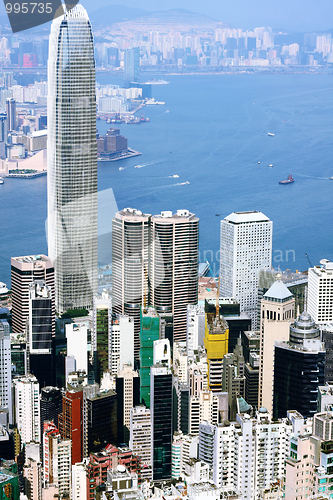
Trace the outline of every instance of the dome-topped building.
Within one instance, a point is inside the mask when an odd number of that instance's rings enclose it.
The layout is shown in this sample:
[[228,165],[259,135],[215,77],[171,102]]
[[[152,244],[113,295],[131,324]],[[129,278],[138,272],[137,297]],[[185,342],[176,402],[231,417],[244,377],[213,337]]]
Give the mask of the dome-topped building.
[[319,386],[324,384],[324,379],[325,359],[326,355],[325,348],[320,339],[320,331],[311,316],[307,311],[303,311],[296,321],[290,325],[289,341],[275,342],[274,371],[274,416],[279,418],[286,416],[286,412],[292,408],[296,410],[305,417],[311,417],[317,412],[317,404],[316,395]]
[[304,340],[311,340],[320,339],[320,331],[313,320],[310,315],[307,311],[303,311],[303,312],[295,322],[294,324],[290,326],[290,344],[304,345]]

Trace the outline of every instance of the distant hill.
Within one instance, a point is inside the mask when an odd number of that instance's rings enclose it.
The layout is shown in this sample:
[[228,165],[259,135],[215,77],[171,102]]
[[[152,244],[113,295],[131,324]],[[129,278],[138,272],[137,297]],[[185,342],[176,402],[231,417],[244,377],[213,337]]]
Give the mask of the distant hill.
[[118,5],[111,5],[103,7],[96,10],[89,15],[91,22],[93,26],[108,26],[113,24],[130,20],[149,14],[149,11],[144,10],[139,8],[131,8],[126,6]]
[[[165,11],[147,12],[134,16],[135,11],[140,11],[140,9],[129,9],[128,15],[133,15],[132,19],[116,21],[116,15],[113,11],[114,7],[121,7],[119,6],[110,6],[99,9],[90,15],[93,24],[97,25],[96,21],[94,23],[94,15],[98,13],[96,19],[102,25],[109,25],[113,24],[113,29],[123,31],[147,31],[151,30],[168,31],[172,30],[179,31],[203,30],[205,31],[220,27],[229,27],[229,25],[215,20],[208,16],[196,13],[183,9],[174,9]],[[121,8],[118,13],[121,14]]]

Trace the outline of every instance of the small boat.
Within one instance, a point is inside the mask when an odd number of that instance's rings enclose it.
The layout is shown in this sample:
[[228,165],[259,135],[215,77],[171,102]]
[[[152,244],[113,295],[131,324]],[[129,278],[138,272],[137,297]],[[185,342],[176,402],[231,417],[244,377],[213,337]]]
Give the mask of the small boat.
[[268,167],[273,167],[273,164],[268,164]]
[[286,184],[293,183],[294,181],[293,177],[291,176],[293,175],[289,175],[287,179],[282,181],[279,181],[279,184]]
[[124,167],[119,167],[119,170],[124,170]]
[[260,164],[260,161],[258,161],[258,164]]
[[137,165],[133,168],[141,168],[143,166],[141,165]]
[[269,131],[268,136],[273,137],[274,137],[274,133],[270,133]]
[[218,213],[216,213],[215,216],[220,216],[220,214]]
[[186,182],[182,182],[181,185],[186,185],[191,183],[188,181],[184,181]]
[[0,179],[0,184],[4,184],[4,180],[1,176]]
[[328,178],[330,179],[328,180],[333,180],[333,176]]
[[179,175],[177,174],[172,175],[173,178],[179,178]]

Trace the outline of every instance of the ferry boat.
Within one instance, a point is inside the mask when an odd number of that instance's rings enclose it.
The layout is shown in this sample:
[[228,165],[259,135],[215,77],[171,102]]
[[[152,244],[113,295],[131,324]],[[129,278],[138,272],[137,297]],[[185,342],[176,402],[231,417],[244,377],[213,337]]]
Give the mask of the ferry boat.
[[4,180],[1,176],[0,179],[0,184],[4,184]]
[[269,131],[268,136],[273,137],[274,137],[274,133],[270,133]]
[[282,181],[279,181],[279,184],[286,184],[293,183],[294,181],[293,177],[291,176],[293,175],[289,175],[287,179]]

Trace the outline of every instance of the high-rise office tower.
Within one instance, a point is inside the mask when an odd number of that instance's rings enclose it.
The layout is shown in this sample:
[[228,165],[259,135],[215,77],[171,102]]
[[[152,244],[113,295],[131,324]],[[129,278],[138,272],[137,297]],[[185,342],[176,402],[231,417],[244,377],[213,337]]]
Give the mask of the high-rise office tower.
[[83,390],[81,385],[79,387],[67,390],[65,395],[63,397],[63,408],[61,413],[58,418],[58,426],[62,439],[71,440],[72,442],[72,449],[71,456],[73,465],[76,463],[81,462],[83,457],[83,425],[82,421],[83,405]]
[[14,380],[15,408],[15,421],[21,440],[21,445],[31,442],[31,441],[40,442],[40,413],[39,390],[39,384],[37,380],[32,374],[26,377],[21,377]]
[[7,117],[6,113],[0,113],[0,142],[6,142],[7,140]]
[[291,407],[303,415],[303,417],[312,417],[317,411],[317,400],[318,386],[322,386],[324,382],[325,348],[320,339],[320,331],[311,317],[305,310],[294,323],[290,327],[289,341],[275,342],[274,379],[274,416],[277,417],[285,416],[287,412]]
[[228,352],[228,343],[229,331],[228,326],[224,318],[219,316],[218,320],[214,319],[211,314],[207,314],[204,342],[205,349],[206,349],[208,365],[208,388],[214,392],[218,392],[222,391],[223,358]]
[[148,408],[150,408],[150,368],[153,364],[153,345],[154,341],[159,339],[160,318],[154,307],[149,307],[146,309],[141,308],[140,351],[140,402],[144,404]]
[[29,321],[27,331],[28,361],[28,371],[35,375],[41,387],[48,385],[52,385],[53,380],[52,359],[52,333],[54,329],[54,325],[55,319],[52,296],[52,291],[51,287],[45,285],[43,279],[30,283],[29,288]]
[[6,101],[7,124],[7,130],[10,131],[15,131],[17,126],[16,109],[16,101],[12,98],[8,98]]
[[115,444],[117,441],[117,394],[112,390],[107,391],[102,391],[90,396],[85,399],[84,408],[87,424],[84,430],[87,447],[85,454],[86,457],[92,452],[98,452],[108,444]]
[[43,425],[45,421],[50,421],[54,422],[55,426],[58,427],[58,417],[62,410],[62,393],[60,388],[49,386],[41,389],[40,406],[41,433],[42,436],[43,430]]
[[257,211],[249,211],[247,212],[234,212],[221,221],[220,264],[220,294],[224,297],[235,297],[240,303],[241,311],[248,312],[251,318],[253,331],[257,328],[258,277],[259,270],[264,269],[270,269],[272,264],[272,221],[262,213]]
[[172,438],[172,374],[170,369],[162,364],[157,364],[152,366],[150,371],[151,383],[151,397],[150,404],[152,424],[153,450],[153,480],[171,479],[171,460]]
[[133,47],[135,48],[126,49],[124,53],[124,81],[125,87],[129,87],[132,82],[138,82],[140,75],[140,47]]
[[187,210],[178,210],[174,215],[171,211],[165,211],[158,215],[154,215],[151,220],[149,271],[150,287],[151,291],[150,304],[155,307],[158,313],[168,312],[173,314],[173,335],[174,341],[186,341],[187,329],[187,304],[198,304],[198,276],[199,254],[199,219]]
[[77,4],[73,9],[52,21],[49,48],[48,75],[48,244],[49,255],[55,262],[55,300],[58,313],[77,308],[92,308],[93,297],[97,290],[97,156],[96,123],[95,71],[93,39],[91,25],[85,9]]
[[115,313],[128,315],[134,317],[134,354],[138,360],[140,345],[140,307],[149,304],[148,275],[148,256],[150,215],[135,209],[125,208],[116,214],[112,222],[112,306]]
[[109,337],[109,344],[108,348],[109,354],[108,360],[111,373],[118,374],[125,364],[131,364],[134,368],[134,321],[133,317],[125,315],[118,315],[112,320],[111,331]]
[[0,406],[4,408],[8,408],[9,414],[9,422],[12,423],[12,400],[11,377],[11,352],[10,329],[8,322],[2,321],[0,319]]
[[291,293],[279,278],[269,289],[264,295],[261,301],[260,349],[259,382],[258,408],[264,407],[272,413],[273,407],[274,368],[274,347],[275,341],[287,341],[289,338],[289,329],[291,324],[294,320],[294,307],[295,301]]
[[320,262],[320,266],[315,266],[308,270],[308,309],[309,313],[316,323],[320,325],[333,322],[333,263],[326,259],[322,259]]
[[101,297],[94,297],[93,314],[92,345],[93,356],[94,360],[94,367],[95,381],[99,384],[104,372],[109,369],[109,365],[108,361],[109,357],[109,338],[111,330],[112,318],[112,300],[107,292],[103,292]]
[[[29,289],[30,283],[36,280],[43,280],[48,288],[49,286],[52,291],[52,312],[54,316],[54,268],[52,260],[48,257],[44,255],[33,255],[27,256],[11,258],[11,272],[12,294],[12,327],[13,333],[22,333],[27,331],[27,322],[29,315]],[[55,334],[55,325],[53,322],[52,334]]]
[[128,364],[123,366],[122,370],[118,374],[116,380],[117,408],[117,435],[118,443],[124,443],[128,444],[130,436],[130,412],[132,408],[140,403],[140,382],[138,372],[133,370],[133,365]]

